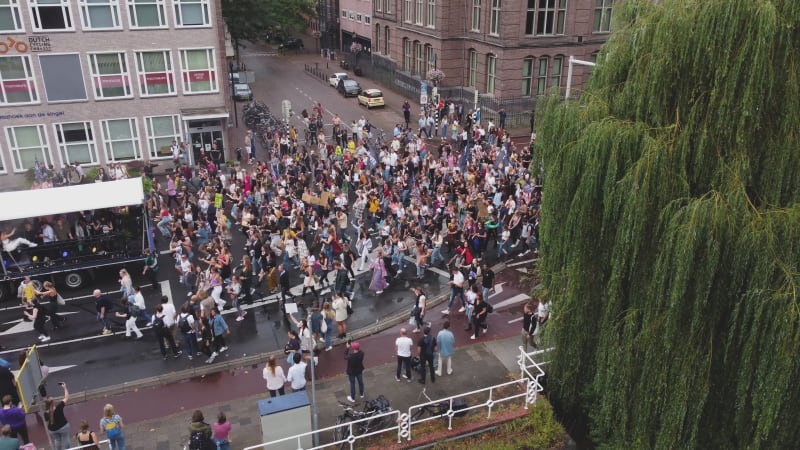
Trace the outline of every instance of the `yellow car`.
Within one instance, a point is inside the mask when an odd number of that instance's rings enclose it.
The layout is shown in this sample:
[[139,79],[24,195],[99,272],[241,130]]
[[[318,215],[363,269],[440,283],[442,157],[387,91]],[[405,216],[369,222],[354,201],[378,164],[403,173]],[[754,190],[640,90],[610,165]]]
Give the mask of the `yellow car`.
[[381,91],[377,89],[366,89],[359,94],[358,99],[358,103],[365,106],[369,109],[372,107],[385,106],[384,99],[383,95]]

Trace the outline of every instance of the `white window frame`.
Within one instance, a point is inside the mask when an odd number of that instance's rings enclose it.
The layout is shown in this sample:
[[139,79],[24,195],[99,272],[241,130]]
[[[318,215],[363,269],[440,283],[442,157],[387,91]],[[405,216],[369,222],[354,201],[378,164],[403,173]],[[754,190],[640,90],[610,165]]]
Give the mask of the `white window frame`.
[[468,82],[468,86],[473,88],[477,88],[477,63],[478,55],[476,49],[469,49],[469,59]]
[[482,0],[472,0],[471,22],[471,26],[470,31],[475,32],[480,32],[481,26]]
[[384,54],[388,56],[390,56],[390,39],[391,35],[390,32],[390,28],[387,24],[384,28]]
[[[174,140],[181,143],[182,137],[182,133],[180,116],[176,115],[162,115],[160,116],[148,116],[144,117],[147,142],[147,146],[148,154],[150,159],[166,159],[171,158],[171,153],[166,153],[162,155],[159,155],[156,145],[156,139],[167,139],[170,144]],[[167,117],[171,118],[173,122],[173,128],[174,134],[170,135],[153,135],[153,119],[159,119]]]
[[349,11],[349,17],[348,15],[349,20],[354,21],[355,19],[355,12],[353,11]]
[[426,70],[424,76],[428,76],[426,74],[435,68],[435,49],[429,44],[425,44],[425,48]]
[[489,53],[487,56],[486,64],[487,66],[486,93],[494,95],[496,84],[497,55]]
[[[165,6],[165,0],[126,0],[128,5],[128,15],[130,28],[135,30],[150,29],[159,29],[168,28],[167,18]],[[137,23],[136,22],[136,14],[135,12],[137,7],[152,7],[154,5],[158,13],[159,25],[151,26],[153,25],[143,26]]]
[[[142,97],[154,97],[177,96],[177,91],[176,87],[175,72],[172,57],[172,51],[168,49],[160,49],[158,50],[143,50],[135,51],[134,55],[136,65],[139,94]],[[151,72],[146,70],[144,63],[143,56],[147,53],[161,53],[164,58],[168,80],[172,79],[168,84],[170,87],[170,92],[166,93],[155,94],[147,92],[147,86],[146,79],[148,74],[160,74],[165,72],[155,71]]]
[[410,73],[413,73],[413,50],[412,41],[407,38],[403,38],[403,65],[404,63],[403,69]]
[[[82,29],[87,31],[106,30],[113,30],[122,29],[122,25],[120,17],[119,4],[119,0],[103,0],[103,3],[96,3],[97,0],[80,0],[80,14]],[[110,9],[112,18],[114,24],[110,27],[94,27],[91,23],[91,17],[89,13],[91,8],[98,8],[100,7],[106,7]]]
[[365,15],[364,18],[364,24],[367,25],[371,25],[371,16],[367,15]]
[[346,9],[342,9],[341,11],[342,13],[342,17],[343,19],[347,19],[349,17],[348,12]]
[[427,0],[427,12],[426,25],[428,28],[435,29],[436,21],[436,0]]
[[[6,141],[8,145],[9,152],[12,162],[12,170],[16,173],[23,173],[33,167],[21,167],[22,160],[19,151],[25,149],[25,150],[32,149],[36,151],[37,147],[30,147],[20,148],[18,145],[19,140],[16,134],[16,129],[23,128],[35,127],[40,141],[40,145],[37,149],[41,151],[35,158],[49,167],[53,161],[48,135],[44,124],[32,124],[28,125],[10,126],[5,128]],[[3,159],[3,166],[6,174],[8,169]],[[0,159],[2,156],[2,152],[0,152]]]
[[381,51],[381,37],[382,29],[380,24],[376,22],[375,29],[374,48],[376,53],[380,53]]
[[9,4],[5,5],[0,5],[0,10],[8,10],[12,20],[14,28],[2,30],[0,30],[0,33],[16,33],[25,32],[24,23],[23,23],[19,4],[19,0],[8,0]]
[[[141,145],[139,137],[139,133],[137,120],[134,116],[133,118],[121,118],[101,120],[100,123],[106,159],[108,162],[127,161],[142,159]],[[119,122],[127,120],[129,129],[132,137],[124,139],[115,139],[110,136],[110,128],[109,126],[111,122]],[[115,156],[113,145],[118,142],[129,142],[133,144],[134,155],[130,158],[119,158]]]
[[550,87],[561,87],[561,80],[563,73],[563,65],[564,57],[560,55],[552,57],[552,62],[548,67],[550,82]]
[[[214,93],[219,92],[219,82],[217,74],[216,59],[216,53],[214,48],[186,48],[184,49],[179,49],[179,53],[183,94],[188,95]],[[211,66],[207,69],[198,69],[193,71],[203,70],[208,72],[211,89],[202,91],[194,91],[190,90],[190,84],[187,80],[188,71],[186,58],[187,52],[196,51],[201,51],[199,50],[206,51]]]
[[360,13],[356,13],[356,19],[355,19],[357,23],[361,23],[362,21],[362,14]]
[[[41,103],[38,88],[33,71],[32,61],[30,55],[12,55],[8,56],[0,56],[0,59],[11,58],[20,58],[23,62],[25,73],[25,78],[11,78],[7,79],[3,78],[2,73],[0,73],[0,94],[3,94],[0,98],[0,106],[23,105],[37,104]],[[25,102],[14,102],[10,103],[7,101],[6,88],[6,83],[16,82],[24,81],[27,85],[30,93],[31,86],[33,90],[31,97],[31,101]]]
[[81,165],[95,165],[99,164],[97,151],[96,136],[92,121],[76,121],[74,122],[61,122],[53,124],[54,132],[56,139],[59,159],[62,166],[75,163],[70,157],[69,152],[69,146],[73,145],[66,142],[61,142],[60,137],[63,137],[63,128],[65,125],[78,124],[83,124],[84,132],[91,132],[91,138],[84,141],[89,148],[90,162],[80,162]]
[[[28,8],[30,16],[32,29],[33,32],[48,32],[46,33],[73,31],[75,30],[75,26],[72,14],[72,10],[70,0],[60,0],[59,5],[47,4],[39,4],[39,0],[28,0],[29,5]],[[59,29],[41,28],[41,18],[39,14],[38,7],[60,7],[62,10],[62,16],[67,27]],[[39,27],[36,26],[37,22],[39,23]]]
[[[391,7],[391,0],[385,0],[384,6],[385,4],[384,11],[387,14],[392,14]],[[377,0],[380,1],[382,0]]]
[[414,52],[415,60],[414,69],[414,73],[418,74],[421,78],[425,76],[424,72],[425,62],[423,51],[423,44],[419,41],[414,41]]
[[595,5],[593,28],[593,33],[611,33],[611,19],[613,3],[614,0],[596,0]]
[[491,6],[490,21],[489,34],[495,36],[500,36],[500,24],[501,4],[501,0],[491,0],[492,2]]
[[521,95],[524,97],[531,97],[533,90],[533,77],[535,61],[535,57],[530,56],[523,59],[522,70],[522,74]]
[[[127,59],[127,54],[123,51],[115,52],[93,52],[87,54],[90,69],[92,90],[95,100],[103,100],[127,98],[133,98],[133,93],[129,65]],[[102,83],[102,78],[110,76],[120,76],[123,82],[124,94],[117,96],[107,96],[103,95],[102,89],[98,92],[98,83]],[[116,55],[120,70],[119,74],[103,74],[99,73],[97,63],[97,57],[101,55]]]
[[541,57],[537,59],[539,60],[537,76],[537,96],[546,94],[547,88],[547,83],[549,68],[549,57]]
[[[211,19],[210,4],[209,0],[173,0],[174,8],[174,16],[176,28],[194,28],[211,27]],[[184,25],[182,19],[183,15],[182,6],[195,6],[199,6],[199,7],[203,16],[204,23],[200,24],[194,24]]]
[[425,11],[424,0],[416,0],[416,5],[415,24],[421,26],[424,24],[424,19]]
[[376,0],[375,4],[375,8],[376,12],[382,12],[383,1],[381,0]]
[[[547,0],[548,2],[552,1],[552,7],[546,3],[544,8],[539,8],[537,4],[536,22],[534,28],[534,36],[550,36],[565,35],[566,23],[567,0]],[[540,26],[546,28],[547,18],[550,17],[551,30],[545,29],[539,33]],[[544,19],[545,25],[540,24]]]
[[404,20],[402,20],[406,23],[412,23],[413,21],[413,0],[405,0],[404,16]]

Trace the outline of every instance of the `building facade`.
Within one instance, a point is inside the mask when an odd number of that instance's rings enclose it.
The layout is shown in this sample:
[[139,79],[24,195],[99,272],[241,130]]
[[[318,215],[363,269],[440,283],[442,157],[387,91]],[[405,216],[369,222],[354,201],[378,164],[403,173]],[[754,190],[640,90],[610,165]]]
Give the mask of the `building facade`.
[[343,49],[349,49],[352,43],[357,43],[361,45],[365,53],[370,53],[372,50],[372,24],[373,0],[340,0],[340,11],[339,20],[341,32],[341,43]]
[[0,188],[20,183],[22,175],[38,162],[57,168],[74,163],[89,167],[124,161],[170,159],[172,140],[190,142],[193,156],[215,143],[220,150],[226,150],[230,88],[227,82],[226,47],[219,0],[8,0],[0,2],[0,163]]
[[[431,69],[439,69],[446,75],[440,86],[462,86],[501,99],[538,96],[565,87],[569,56],[584,60],[593,60],[610,33],[613,0],[374,0],[372,21],[373,57],[390,59],[401,71],[416,79],[424,80]],[[579,88],[588,77],[590,69],[577,65],[574,69],[573,86]]]

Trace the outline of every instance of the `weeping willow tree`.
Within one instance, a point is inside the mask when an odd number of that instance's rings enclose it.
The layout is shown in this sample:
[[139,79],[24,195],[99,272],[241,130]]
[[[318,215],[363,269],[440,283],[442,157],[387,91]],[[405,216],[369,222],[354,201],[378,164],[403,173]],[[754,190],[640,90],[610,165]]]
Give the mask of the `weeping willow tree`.
[[616,34],[608,41],[580,101],[566,104],[552,100],[543,111],[537,142],[547,169],[541,227],[543,284],[552,295],[554,315],[549,334],[557,349],[551,373],[554,394],[564,411],[588,415],[593,440],[605,448],[700,448],[705,449],[796,448],[800,439],[800,338],[798,290],[800,286],[800,79],[800,0],[627,0],[615,4]]

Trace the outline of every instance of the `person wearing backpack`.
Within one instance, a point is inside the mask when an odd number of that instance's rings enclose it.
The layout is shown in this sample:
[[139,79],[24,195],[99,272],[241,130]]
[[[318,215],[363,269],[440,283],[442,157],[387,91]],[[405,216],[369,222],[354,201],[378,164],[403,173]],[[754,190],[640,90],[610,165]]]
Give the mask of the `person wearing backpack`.
[[194,355],[198,354],[196,331],[196,322],[193,316],[189,312],[189,305],[185,303],[181,308],[181,312],[178,318],[178,328],[182,335],[184,349],[187,353],[188,359],[192,360]]
[[156,309],[156,314],[152,316],[151,325],[154,331],[159,344],[160,349],[163,359],[167,360],[167,346],[165,345],[165,341],[169,346],[174,358],[178,358],[182,352],[178,350],[171,330],[166,323],[169,320],[165,314],[163,305],[159,305]]
[[141,312],[141,310],[126,297],[122,299],[121,303],[124,309],[124,312],[116,312],[116,317],[125,318],[125,328],[126,338],[130,338],[132,330],[136,335],[137,340],[142,338],[143,334],[135,323]]
[[123,431],[124,425],[121,417],[116,413],[112,404],[105,404],[103,411],[103,416],[100,421],[100,426],[101,432],[104,432],[109,441],[109,446],[111,450],[125,450],[125,439]]
[[426,364],[429,368],[431,382],[434,383],[435,379],[434,357],[437,345],[436,339],[431,334],[431,328],[427,326],[423,330],[424,335],[419,340],[417,344],[419,351],[419,355],[421,366],[421,378],[418,380],[420,384],[426,384]]
[[195,410],[192,415],[192,419],[188,428],[189,432],[189,441],[188,450],[216,450],[217,446],[212,439],[212,429],[210,425],[204,422],[204,418],[203,413],[199,410]]

